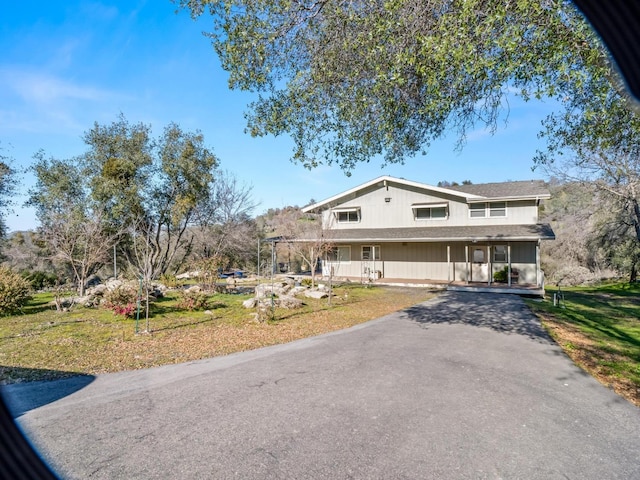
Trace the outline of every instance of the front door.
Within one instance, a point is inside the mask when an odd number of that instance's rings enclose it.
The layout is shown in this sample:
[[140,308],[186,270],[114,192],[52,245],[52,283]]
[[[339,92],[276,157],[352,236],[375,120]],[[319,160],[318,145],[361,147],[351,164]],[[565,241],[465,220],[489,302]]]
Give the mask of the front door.
[[376,245],[366,245],[362,246],[361,255],[363,274],[370,279],[377,279],[382,277],[383,267],[381,259],[381,253],[380,246]]
[[472,245],[471,248],[471,282],[489,282],[489,273],[487,253],[487,246]]

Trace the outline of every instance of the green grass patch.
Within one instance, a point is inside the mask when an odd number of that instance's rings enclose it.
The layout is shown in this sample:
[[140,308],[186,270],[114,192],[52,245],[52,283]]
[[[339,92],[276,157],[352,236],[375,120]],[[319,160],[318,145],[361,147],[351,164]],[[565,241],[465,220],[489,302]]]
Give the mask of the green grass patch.
[[245,309],[241,303],[252,295],[218,294],[208,296],[208,311],[186,311],[179,308],[179,295],[173,291],[150,304],[149,332],[145,332],[146,320],[142,310],[139,320],[117,316],[107,309],[75,306],[68,312],[58,312],[52,304],[53,295],[37,293],[23,310],[23,314],[0,318],[0,383],[59,378],[77,374],[95,374],[148,367],[194,360],[277,344],[348,327],[418,303],[434,295],[426,289],[365,288],[359,285],[346,285],[336,288],[331,307],[325,299],[304,299],[305,306],[296,310],[274,309],[273,319],[265,322],[255,321],[255,309]]
[[611,386],[635,403],[640,405],[640,285],[616,283],[594,286],[562,288],[563,299],[557,306],[553,306],[553,294],[558,292],[557,287],[547,289],[547,299],[542,302],[529,302],[530,308],[541,317],[544,325],[560,345],[577,364],[591,373],[604,383]]

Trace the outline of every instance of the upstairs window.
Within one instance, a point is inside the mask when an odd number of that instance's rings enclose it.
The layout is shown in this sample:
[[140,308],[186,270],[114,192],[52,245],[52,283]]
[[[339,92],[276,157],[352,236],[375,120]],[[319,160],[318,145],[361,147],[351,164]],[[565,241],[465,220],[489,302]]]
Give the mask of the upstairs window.
[[486,204],[484,203],[475,203],[469,205],[469,209],[470,217],[473,218],[482,218],[486,217]]
[[416,204],[412,205],[415,220],[443,220],[447,218],[448,214],[447,203],[443,204]]
[[492,217],[506,217],[506,202],[493,202],[489,203],[489,216]]
[[488,203],[474,203],[469,205],[469,214],[470,218],[503,217],[507,216],[506,210],[507,212],[506,202],[490,202]]
[[356,223],[360,221],[360,208],[355,207],[355,208],[334,209],[333,212],[338,223]]

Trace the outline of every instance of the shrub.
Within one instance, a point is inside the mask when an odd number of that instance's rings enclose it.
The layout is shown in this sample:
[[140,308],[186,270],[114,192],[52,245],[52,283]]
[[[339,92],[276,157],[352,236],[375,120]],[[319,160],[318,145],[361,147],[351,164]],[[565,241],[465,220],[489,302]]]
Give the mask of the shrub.
[[508,272],[508,268],[506,265],[504,268],[498,271],[494,272],[493,277],[494,282],[505,283],[507,282]]
[[168,288],[176,288],[178,285],[178,281],[175,275],[169,274],[162,274],[159,279],[162,284]]
[[58,282],[57,276],[53,273],[42,271],[35,271],[31,272],[23,272],[22,274],[26,280],[30,282],[32,290],[42,290],[46,288],[50,288],[55,286]]
[[17,311],[30,299],[30,283],[20,275],[10,270],[8,267],[0,266],[0,315],[8,315]]
[[188,289],[180,292],[178,302],[178,308],[189,311],[202,310],[206,309],[208,307],[209,303],[208,297],[206,293],[196,290]]
[[128,317],[133,317],[136,310],[138,299],[138,293],[135,288],[129,285],[123,284],[115,287],[115,288],[105,291],[103,298],[103,306],[118,315],[122,315]]

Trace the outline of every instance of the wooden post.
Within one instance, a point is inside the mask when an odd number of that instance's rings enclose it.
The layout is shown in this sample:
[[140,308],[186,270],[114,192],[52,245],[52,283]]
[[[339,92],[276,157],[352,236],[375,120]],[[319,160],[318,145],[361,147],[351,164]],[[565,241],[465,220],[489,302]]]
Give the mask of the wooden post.
[[539,239],[536,245],[536,286],[539,287],[541,286],[541,278],[540,280],[541,275],[540,254],[540,241]]
[[451,273],[450,254],[450,245],[447,245],[447,261],[448,279],[448,283],[452,282],[451,281]]
[[491,286],[492,274],[491,252],[491,245],[487,245],[487,258],[488,278],[488,286]]
[[507,248],[507,252],[508,272],[508,284],[510,287],[512,283],[511,272],[512,274],[511,259],[511,247],[510,243],[508,243]]
[[465,244],[465,269],[466,273],[465,278],[466,284],[469,284],[470,279],[469,262],[469,246]]

